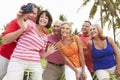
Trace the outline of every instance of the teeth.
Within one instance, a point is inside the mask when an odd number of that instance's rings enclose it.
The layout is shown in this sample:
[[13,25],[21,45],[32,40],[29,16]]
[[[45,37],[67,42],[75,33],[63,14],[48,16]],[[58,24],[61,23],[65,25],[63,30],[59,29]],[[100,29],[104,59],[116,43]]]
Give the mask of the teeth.
[[68,34],[66,32],[62,32],[62,35],[66,36]]

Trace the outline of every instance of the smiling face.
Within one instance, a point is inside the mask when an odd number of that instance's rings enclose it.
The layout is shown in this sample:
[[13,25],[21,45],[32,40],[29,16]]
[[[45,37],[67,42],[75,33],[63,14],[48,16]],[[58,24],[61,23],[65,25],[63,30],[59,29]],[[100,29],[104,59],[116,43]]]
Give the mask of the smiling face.
[[42,26],[40,27],[50,28],[52,23],[52,17],[49,11],[45,10],[42,11],[37,15],[36,24]]
[[46,16],[46,13],[42,13],[39,19],[39,25],[44,27],[44,25],[45,27],[48,23],[49,18]]
[[81,30],[83,33],[84,34],[88,34],[89,32],[91,23],[87,21],[85,21],[82,26]]
[[53,29],[53,33],[56,35],[60,35],[61,22],[60,21],[56,21],[53,26],[52,29]]
[[105,36],[103,35],[103,31],[99,24],[94,24],[92,25],[91,25],[90,29],[90,33],[91,37],[94,37],[92,38],[97,37],[98,37],[102,39],[105,39]]
[[61,35],[64,37],[69,36],[71,33],[71,27],[69,23],[64,23],[63,25],[62,23],[61,30]]
[[93,39],[94,37],[98,36],[98,30],[97,29],[93,24],[90,28],[90,34]]

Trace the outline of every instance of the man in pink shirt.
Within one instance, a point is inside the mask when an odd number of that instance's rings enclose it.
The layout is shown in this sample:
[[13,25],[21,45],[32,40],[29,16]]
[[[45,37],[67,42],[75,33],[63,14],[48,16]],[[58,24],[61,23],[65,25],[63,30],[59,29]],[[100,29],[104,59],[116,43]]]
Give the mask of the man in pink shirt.
[[[12,53],[13,53],[13,51],[16,46],[16,44],[19,38],[24,31],[24,28],[19,26],[18,21],[17,23],[17,19],[13,19],[8,25],[6,29],[2,34],[2,45],[0,47],[0,66],[1,64],[0,68],[0,72],[1,70],[0,75],[0,80],[2,80],[5,75],[7,71],[8,64]],[[38,8],[35,4],[31,3],[29,4],[32,4],[34,8],[33,7],[33,11],[25,14],[27,16],[26,19],[26,20],[29,19],[35,22],[36,21],[36,17],[39,11],[39,6]]]
[[80,37],[80,38],[82,42],[83,46],[84,56],[86,65],[88,68],[91,74],[93,73],[93,65],[92,60],[88,51],[87,50],[87,44],[90,38],[89,33],[91,22],[89,21],[84,21],[84,22],[81,29],[82,33],[77,35]]
[[[43,80],[60,80],[60,78],[62,74],[64,71],[64,63],[65,63],[63,58],[59,52],[58,51],[54,53],[48,56],[47,55],[46,61],[47,59],[47,64],[45,69],[43,73]],[[60,21],[56,21],[53,26],[52,29],[53,27],[53,33],[48,35],[48,43],[50,44],[57,43],[61,38],[60,32],[61,22]]]

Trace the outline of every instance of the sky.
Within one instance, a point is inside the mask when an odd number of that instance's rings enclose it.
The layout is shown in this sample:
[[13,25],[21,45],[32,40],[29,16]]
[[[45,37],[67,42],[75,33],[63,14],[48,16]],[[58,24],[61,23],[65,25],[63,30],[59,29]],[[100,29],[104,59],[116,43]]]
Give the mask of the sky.
[[[94,1],[90,0],[92,1],[89,3],[90,4],[84,7],[81,7],[82,3],[83,3],[82,0],[2,0],[0,3],[0,11],[1,9],[0,18],[0,29],[2,29],[5,24],[9,23],[12,19],[16,18],[16,15],[19,10],[21,5],[26,4],[30,2],[34,3],[39,6],[41,6],[44,8],[42,9],[47,9],[51,14],[53,18],[53,23],[56,20],[58,20],[60,15],[62,14],[67,17],[68,22],[73,22],[73,27],[72,25],[73,31],[76,29],[78,29],[79,32],[81,29],[81,27],[84,21],[87,20],[88,20],[90,10],[93,3],[92,2]],[[99,13],[98,15],[97,13],[93,20],[89,20],[93,23],[99,23],[100,25],[99,19],[100,15],[99,17]],[[104,31],[106,32],[103,32],[108,34],[106,35],[111,34],[112,36],[111,32],[107,31],[109,32]],[[78,10],[79,8],[79,12]],[[0,32],[2,32],[1,30]]]
[[[60,15],[63,14],[64,14],[69,22],[73,22],[74,23],[73,25],[73,29],[74,29],[78,28],[80,32],[80,28],[84,20],[88,20],[88,16],[89,12],[87,11],[91,8],[82,8],[78,11],[80,12],[77,12],[80,7],[82,3],[82,0],[2,0],[4,1],[0,2],[0,10],[2,10],[0,14],[0,26],[6,25],[4,24],[6,24],[10,21],[16,17],[17,12],[18,12],[21,5],[26,4],[29,2],[32,2],[38,5],[38,6],[42,6],[44,10],[45,9],[49,10],[52,15],[53,19],[53,21],[58,20]],[[3,27],[0,27],[1,28]]]

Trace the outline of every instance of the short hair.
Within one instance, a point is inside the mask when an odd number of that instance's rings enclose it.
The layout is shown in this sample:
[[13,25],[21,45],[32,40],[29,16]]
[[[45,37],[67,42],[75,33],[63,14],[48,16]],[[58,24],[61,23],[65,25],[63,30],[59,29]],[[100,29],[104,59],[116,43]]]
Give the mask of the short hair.
[[33,7],[38,9],[37,16],[39,14],[41,10],[40,9],[36,4],[32,3],[30,3],[34,6]]
[[87,20],[86,20],[83,22],[88,22],[91,26],[91,22]]
[[48,18],[48,24],[44,27],[49,28],[50,28],[53,20],[52,21],[52,17],[49,11],[45,10],[41,11],[37,16],[36,20],[36,24],[39,24],[39,20],[41,15],[44,13],[45,13]]
[[61,27],[61,25],[63,22],[59,20],[57,20],[53,23],[54,26],[57,22]]
[[36,8],[37,8],[38,11],[37,14],[40,13],[40,8],[34,3],[27,3],[26,5],[30,4],[31,6],[32,4],[33,9]]

